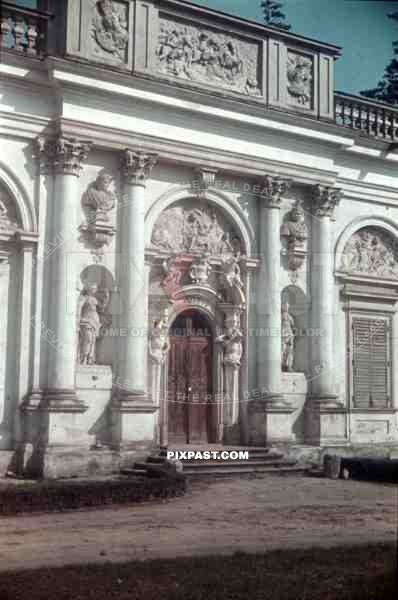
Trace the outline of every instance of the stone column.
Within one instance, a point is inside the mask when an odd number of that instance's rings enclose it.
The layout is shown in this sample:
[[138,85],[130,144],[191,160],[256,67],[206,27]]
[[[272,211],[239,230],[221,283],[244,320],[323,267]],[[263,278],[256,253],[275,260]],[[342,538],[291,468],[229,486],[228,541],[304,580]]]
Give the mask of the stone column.
[[316,185],[313,190],[312,251],[311,279],[312,291],[311,327],[315,330],[319,330],[319,334],[313,337],[311,347],[311,394],[307,414],[307,440],[312,443],[320,443],[327,438],[328,442],[338,442],[345,428],[345,419],[334,388],[334,382],[336,373],[333,367],[333,341],[334,319],[336,312],[336,298],[334,278],[333,218],[336,206],[339,204],[342,194],[339,189],[320,185]]
[[[83,162],[86,158],[90,149],[90,143],[68,138],[59,135],[55,138],[38,139],[38,152],[42,170],[54,177],[53,193],[50,199],[51,223],[48,232],[43,265],[47,275],[45,279],[50,287],[43,312],[42,333],[43,344],[48,344],[48,367],[47,384],[44,393],[44,407],[50,412],[70,413],[83,412],[86,408],[77,397],[75,389],[76,339],[76,320],[77,284],[78,276],[72,254],[77,251],[75,244],[78,233],[80,197],[79,177]],[[57,441],[68,443],[66,426],[59,428],[64,430],[65,441],[56,437],[62,433],[53,431]]]
[[280,211],[284,198],[290,187],[292,181],[273,176],[266,176],[261,186],[261,195],[259,200],[260,260],[260,268],[258,273],[257,298],[257,329],[259,334],[257,340],[257,368],[258,386],[248,407],[250,416],[251,442],[261,444],[273,441],[287,441],[290,437],[290,429],[287,415],[293,411],[284,399],[281,380],[282,373],[281,364],[281,291],[280,274],[281,268]]
[[153,441],[154,429],[153,414],[156,410],[151,399],[146,396],[147,370],[147,299],[145,264],[145,193],[146,181],[157,161],[158,155],[127,149],[122,154],[121,167],[124,184],[124,201],[121,207],[122,236],[121,247],[121,263],[120,267],[123,304],[120,326],[128,333],[124,338],[123,350],[120,359],[113,406],[114,410],[114,439],[117,446],[133,442],[142,443]]

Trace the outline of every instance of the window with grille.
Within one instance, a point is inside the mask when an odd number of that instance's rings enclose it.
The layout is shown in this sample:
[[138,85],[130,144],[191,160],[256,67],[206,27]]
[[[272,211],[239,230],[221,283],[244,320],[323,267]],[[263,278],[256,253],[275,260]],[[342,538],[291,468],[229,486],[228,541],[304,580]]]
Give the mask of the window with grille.
[[390,408],[391,366],[390,345],[391,331],[391,325],[389,320],[363,317],[353,317],[352,322],[353,349],[352,358],[353,375],[352,379],[353,391],[352,397],[354,408]]

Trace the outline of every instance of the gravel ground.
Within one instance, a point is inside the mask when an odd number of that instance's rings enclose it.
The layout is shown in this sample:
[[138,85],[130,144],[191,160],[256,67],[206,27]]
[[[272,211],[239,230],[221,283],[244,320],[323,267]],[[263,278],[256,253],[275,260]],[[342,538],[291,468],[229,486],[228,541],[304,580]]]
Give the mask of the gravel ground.
[[227,555],[238,551],[261,552],[276,549],[341,546],[383,542],[395,543],[397,539],[397,487],[389,484],[292,476],[284,477],[267,476],[263,478],[193,482],[186,496],[162,503],[154,502],[137,505],[64,513],[0,518],[0,570],[48,567],[109,561],[113,562],[182,556]]

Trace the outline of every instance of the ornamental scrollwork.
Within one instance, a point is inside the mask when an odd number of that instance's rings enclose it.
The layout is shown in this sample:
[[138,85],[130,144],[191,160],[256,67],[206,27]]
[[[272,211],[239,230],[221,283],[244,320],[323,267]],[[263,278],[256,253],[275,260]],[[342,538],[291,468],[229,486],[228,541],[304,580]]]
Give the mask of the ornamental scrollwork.
[[257,45],[210,29],[199,28],[189,24],[185,25],[166,19],[160,19],[160,31],[157,50],[158,70],[175,77],[179,77],[208,84],[214,84],[229,88],[248,95],[256,96],[261,95],[257,79],[259,49]]
[[339,270],[345,273],[370,276],[388,279],[398,279],[398,242],[391,234],[378,227],[365,227],[353,234],[347,242],[342,253]]

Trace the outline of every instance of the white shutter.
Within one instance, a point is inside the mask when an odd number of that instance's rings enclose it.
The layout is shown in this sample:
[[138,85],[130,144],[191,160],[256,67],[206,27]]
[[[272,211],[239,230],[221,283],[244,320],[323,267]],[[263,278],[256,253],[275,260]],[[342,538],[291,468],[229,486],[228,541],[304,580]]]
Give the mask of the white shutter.
[[353,345],[354,349],[352,362],[353,366],[353,404],[355,408],[387,408],[390,404],[390,363],[389,348],[390,328],[388,320],[354,317],[352,322],[353,336]]

